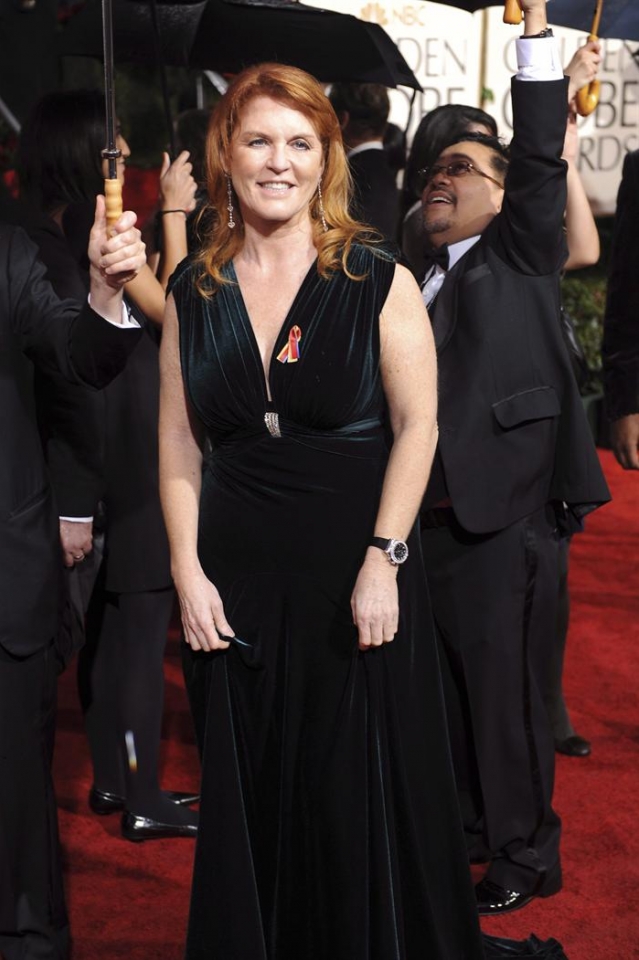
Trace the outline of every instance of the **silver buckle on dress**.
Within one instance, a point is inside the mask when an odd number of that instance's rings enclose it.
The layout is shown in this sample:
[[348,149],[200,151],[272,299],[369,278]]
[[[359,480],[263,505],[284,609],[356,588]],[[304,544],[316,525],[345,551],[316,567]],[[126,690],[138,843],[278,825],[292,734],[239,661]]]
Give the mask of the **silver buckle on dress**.
[[269,433],[274,437],[280,437],[282,436],[279,425],[279,417],[277,413],[272,411],[267,411],[264,415],[264,420]]

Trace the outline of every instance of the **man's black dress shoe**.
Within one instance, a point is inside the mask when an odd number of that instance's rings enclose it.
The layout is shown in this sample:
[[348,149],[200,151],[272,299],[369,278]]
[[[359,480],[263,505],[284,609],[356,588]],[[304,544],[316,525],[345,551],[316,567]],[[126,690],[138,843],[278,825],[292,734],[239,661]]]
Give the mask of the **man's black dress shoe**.
[[562,740],[555,740],[555,751],[568,756],[577,757],[585,757],[591,754],[591,743],[580,736],[575,734]]
[[[125,799],[115,794],[100,790],[92,786],[88,798],[89,805],[92,811],[99,815],[107,815],[117,812],[123,811],[125,807]],[[179,806],[187,806],[199,801],[199,795],[191,793],[166,791],[165,795],[167,799]]]
[[507,889],[487,879],[483,879],[474,887],[477,899],[477,907],[479,915],[488,915],[509,912],[523,907],[533,900],[535,895],[531,893],[524,894]]
[[537,897],[546,898],[560,891],[562,885],[560,868],[558,867],[546,877],[545,881],[533,891],[526,893],[522,893],[507,889],[485,877],[475,887],[478,915],[491,915],[509,912],[519,909],[525,906]]
[[125,839],[136,842],[152,839],[160,839],[182,837],[196,838],[198,829],[196,824],[176,824],[166,823],[149,818],[125,812],[122,816],[121,827],[122,835]]

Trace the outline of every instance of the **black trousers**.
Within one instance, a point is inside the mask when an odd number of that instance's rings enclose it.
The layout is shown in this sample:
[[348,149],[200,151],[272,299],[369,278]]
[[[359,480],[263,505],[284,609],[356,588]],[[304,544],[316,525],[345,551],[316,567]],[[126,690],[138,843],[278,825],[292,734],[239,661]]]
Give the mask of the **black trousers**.
[[[87,640],[78,657],[78,683],[92,758],[94,783],[97,788],[125,798],[127,810],[145,816],[160,816],[157,804],[161,795],[158,777],[164,696],[163,658],[174,601],[173,589],[131,593],[111,593],[104,589],[104,567],[93,590],[87,618]],[[137,764],[133,774],[128,763],[125,734],[128,730],[133,734]]]
[[0,955],[6,960],[66,960],[69,948],[69,932],[63,892],[57,814],[51,771],[55,726],[56,696],[56,660],[54,650],[51,646],[27,658],[15,658],[0,646]]
[[422,530],[422,547],[436,623],[453,758],[463,819],[471,858],[491,860],[488,877],[505,887],[524,893],[533,891],[551,874],[559,871],[560,822],[551,805],[554,781],[554,744],[544,697],[548,661],[556,640],[559,544],[552,508],[545,508],[492,535],[471,535],[456,524]]

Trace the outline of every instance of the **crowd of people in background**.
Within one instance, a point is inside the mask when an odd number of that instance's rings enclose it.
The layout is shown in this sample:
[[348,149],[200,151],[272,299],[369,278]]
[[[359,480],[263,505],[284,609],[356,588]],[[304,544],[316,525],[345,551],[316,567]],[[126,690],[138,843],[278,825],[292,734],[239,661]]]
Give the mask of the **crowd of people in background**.
[[[512,86],[514,136],[507,147],[491,114],[470,105],[443,105],[422,117],[407,151],[404,133],[389,123],[389,91],[379,84],[339,82],[327,90],[295,68],[264,64],[240,74],[212,113],[190,109],[176,121],[177,156],[162,158],[156,213],[144,229],[147,259],[129,213],[108,234],[102,204],[104,99],[94,91],[53,92],[37,102],[23,125],[18,154],[19,197],[0,196],[0,333],[11,385],[3,404],[24,434],[1,434],[2,562],[19,573],[0,587],[0,954],[3,960],[66,960],[69,948],[51,773],[56,674],[74,662],[94,774],[87,802],[95,815],[119,814],[125,839],[198,838],[187,959],[447,960],[526,955],[480,933],[478,916],[509,912],[562,889],[561,823],[552,805],[556,753],[585,758],[592,746],[572,725],[561,687],[569,615],[568,548],[590,513],[610,499],[577,389],[584,358],[561,300],[561,276],[600,260],[599,234],[579,173],[575,94],[598,75],[600,44],[588,41],[562,69],[541,0],[521,0],[526,24]],[[613,241],[603,351],[612,448],[622,467],[639,470],[639,150],[625,159]],[[185,676],[203,771],[201,796],[159,785],[164,648],[177,600],[183,617]],[[130,146],[118,131],[118,177],[124,182]],[[485,877],[473,889],[467,862],[487,864]]]

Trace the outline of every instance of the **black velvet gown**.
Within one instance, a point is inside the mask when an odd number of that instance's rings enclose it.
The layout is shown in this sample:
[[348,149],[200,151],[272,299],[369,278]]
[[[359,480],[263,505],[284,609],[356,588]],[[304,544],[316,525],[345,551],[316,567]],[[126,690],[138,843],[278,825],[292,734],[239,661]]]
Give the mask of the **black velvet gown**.
[[[393,643],[359,653],[349,599],[374,526],[388,454],[386,409],[379,368],[379,314],[391,286],[395,263],[360,246],[351,253],[349,268],[367,279],[357,282],[340,273],[324,281],[313,263],[282,326],[269,368],[270,406],[259,351],[232,265],[225,268],[229,283],[206,301],[195,292],[193,268],[187,263],[176,274],[172,289],[179,315],[181,363],[189,400],[214,448],[205,468],[200,504],[199,555],[205,572],[218,588],[237,638],[228,651],[193,655],[188,673],[196,712],[204,711],[202,798],[186,956],[190,960],[481,960],[483,953],[452,774],[429,601],[415,532],[408,538],[411,555],[399,572],[400,629]],[[282,362],[292,327],[300,330],[298,362]]]

